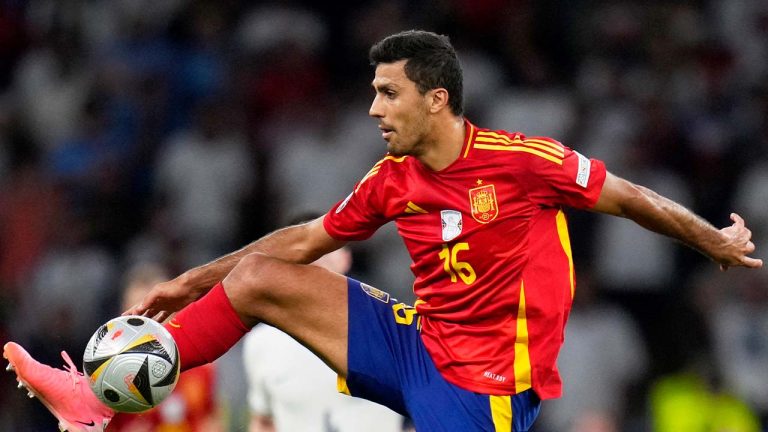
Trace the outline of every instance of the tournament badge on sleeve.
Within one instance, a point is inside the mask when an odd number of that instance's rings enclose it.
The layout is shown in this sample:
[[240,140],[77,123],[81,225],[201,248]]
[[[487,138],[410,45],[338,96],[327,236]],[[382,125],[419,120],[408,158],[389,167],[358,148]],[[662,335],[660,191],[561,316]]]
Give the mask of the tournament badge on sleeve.
[[494,184],[469,189],[469,194],[470,204],[473,218],[478,222],[483,224],[488,223],[495,219],[498,214],[498,208]]

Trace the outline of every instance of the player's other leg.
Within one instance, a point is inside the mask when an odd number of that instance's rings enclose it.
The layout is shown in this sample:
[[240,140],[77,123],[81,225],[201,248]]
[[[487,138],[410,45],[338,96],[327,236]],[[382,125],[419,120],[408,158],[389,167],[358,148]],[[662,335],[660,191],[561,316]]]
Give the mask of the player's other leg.
[[254,253],[243,258],[223,281],[224,289],[234,309],[246,327],[251,328],[259,322],[265,322],[287,333],[312,351],[341,376],[347,376],[347,334],[348,322],[347,309],[348,297],[346,277],[314,265],[303,265],[290,263],[261,254]]
[[16,372],[20,387],[24,386],[28,389],[30,397],[36,396],[59,421],[59,429],[71,432],[103,432],[115,413],[99,401],[90,388],[84,376],[78,372],[70,357],[63,351],[62,356],[66,363],[65,370],[52,368],[35,361],[22,347],[15,343],[11,342],[4,345],[3,356],[8,362],[7,370]]

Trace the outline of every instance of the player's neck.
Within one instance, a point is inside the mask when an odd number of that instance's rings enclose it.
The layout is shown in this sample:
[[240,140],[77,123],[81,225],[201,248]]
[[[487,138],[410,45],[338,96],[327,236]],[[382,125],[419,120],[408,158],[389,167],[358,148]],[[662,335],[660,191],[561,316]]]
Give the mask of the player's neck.
[[459,157],[465,141],[465,128],[463,116],[452,116],[437,120],[431,129],[433,132],[429,137],[429,141],[425,147],[425,152],[418,157],[419,161],[428,168],[433,171],[439,171],[449,166]]

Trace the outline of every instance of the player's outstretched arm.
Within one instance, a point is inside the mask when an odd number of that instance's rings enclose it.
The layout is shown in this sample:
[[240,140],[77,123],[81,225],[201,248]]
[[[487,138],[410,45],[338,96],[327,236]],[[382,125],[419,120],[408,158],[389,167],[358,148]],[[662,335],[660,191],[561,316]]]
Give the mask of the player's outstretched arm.
[[201,266],[190,269],[172,280],[158,284],[143,298],[142,302],[125,311],[123,315],[132,314],[151,316],[162,322],[171,314],[181,309],[203,295],[228,274],[243,257],[253,253],[262,253],[291,262],[300,263],[310,263],[327,253],[342,247],[345,243],[334,239],[327,234],[323,225],[323,216],[313,221],[280,229],[265,236],[240,249]]
[[750,268],[758,268],[762,266],[762,260],[750,257],[756,248],[751,239],[752,232],[746,227],[743,219],[735,213],[731,214],[732,225],[718,229],[683,206],[644,187],[632,183],[608,172],[600,197],[592,210],[608,214],[629,218],[645,228],[676,239],[699,251],[721,265],[722,271],[732,266],[742,266]]

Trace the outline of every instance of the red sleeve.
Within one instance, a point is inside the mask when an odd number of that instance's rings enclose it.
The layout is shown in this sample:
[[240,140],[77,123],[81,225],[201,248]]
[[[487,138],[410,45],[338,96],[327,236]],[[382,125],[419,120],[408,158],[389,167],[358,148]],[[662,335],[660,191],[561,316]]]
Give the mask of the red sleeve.
[[384,216],[383,204],[378,192],[382,190],[386,175],[381,172],[381,160],[366,175],[361,181],[357,183],[354,190],[344,199],[333,206],[324,217],[323,224],[328,234],[336,240],[347,241],[365,240],[374,234],[377,229],[389,220]]
[[600,195],[606,176],[605,164],[601,161],[596,159],[590,159],[550,138],[537,138],[561,145],[563,150],[563,156],[561,165],[539,158],[533,158],[528,174],[529,196],[538,204],[548,206],[566,206],[581,209],[588,209],[595,205]]

